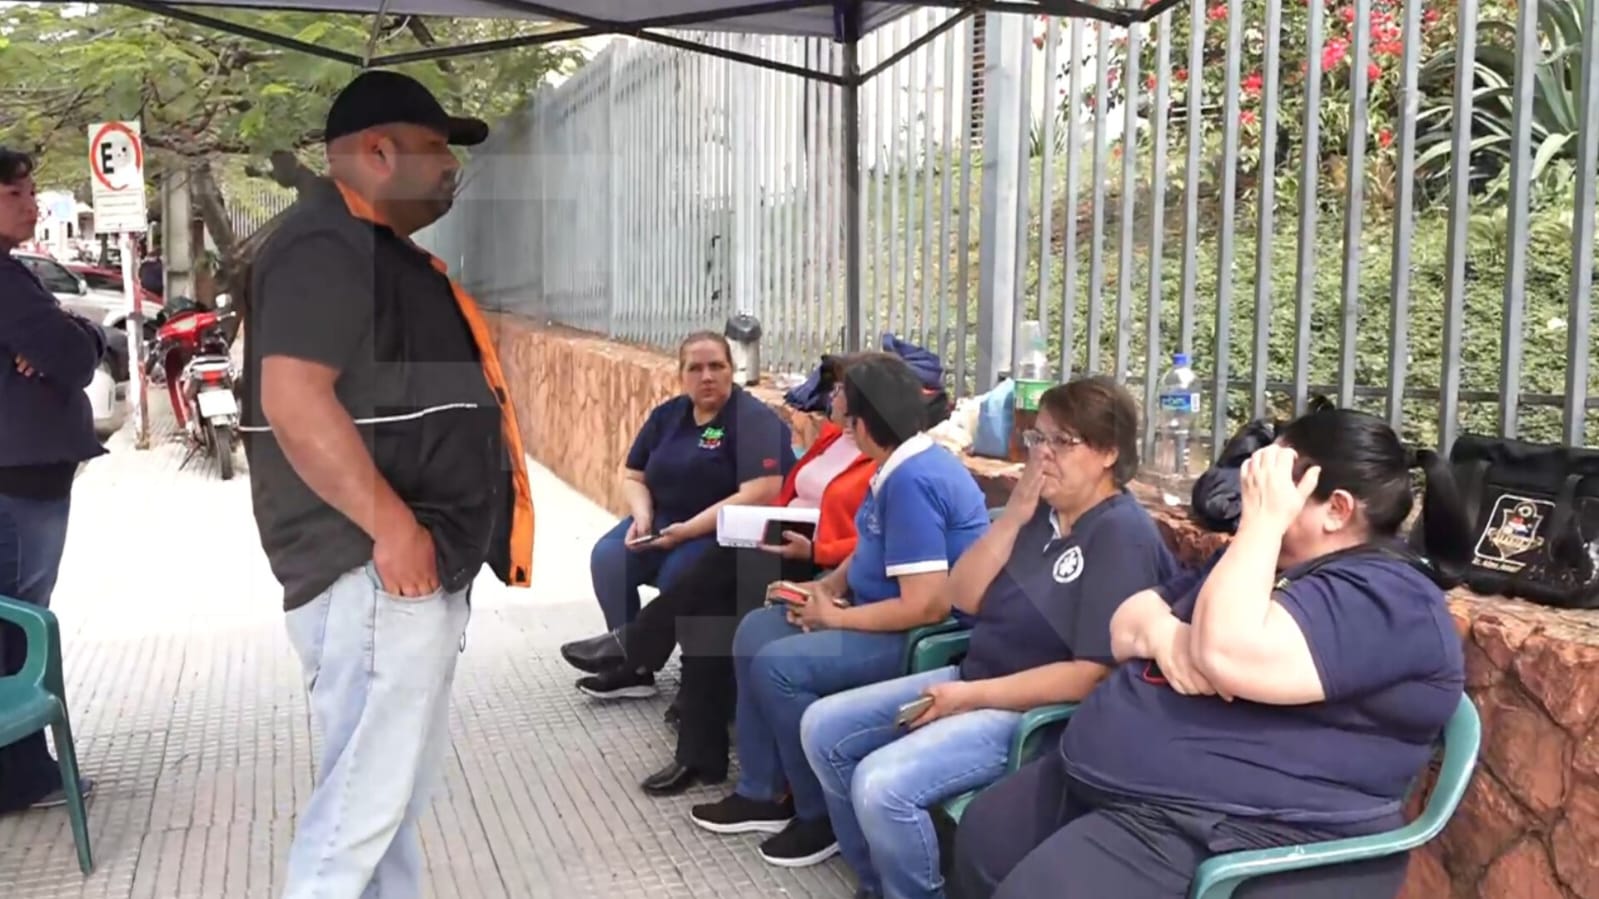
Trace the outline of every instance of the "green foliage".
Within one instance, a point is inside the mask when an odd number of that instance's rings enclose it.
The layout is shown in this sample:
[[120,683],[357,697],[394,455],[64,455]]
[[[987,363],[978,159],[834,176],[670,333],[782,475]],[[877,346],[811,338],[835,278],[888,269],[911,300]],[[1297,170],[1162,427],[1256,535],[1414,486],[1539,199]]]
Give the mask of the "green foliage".
[[[44,180],[79,185],[88,124],[98,120],[140,119],[149,145],[159,153],[190,159],[303,148],[314,144],[330,99],[356,72],[350,66],[113,5],[20,4],[0,9],[0,142],[41,152]],[[430,85],[449,106],[493,120],[511,112],[547,74],[572,68],[582,60],[578,50],[554,45],[400,67]],[[291,12],[212,12],[216,17],[361,56],[371,38],[372,19],[364,17]],[[529,26],[514,22],[390,17],[379,33],[375,55],[511,37]]]
[[[1575,159],[1580,115],[1581,46],[1583,31],[1581,0],[1537,0],[1539,29],[1531,109],[1532,180],[1540,180],[1555,159]],[[1515,27],[1505,22],[1491,21],[1481,25],[1480,43],[1475,49],[1471,153],[1473,172],[1489,193],[1505,191],[1510,161],[1513,157],[1512,138],[1516,74]],[[1418,142],[1424,150],[1418,158],[1418,168],[1427,178],[1442,179],[1449,173],[1455,121],[1448,94],[1452,87],[1458,55],[1452,46],[1429,59],[1420,76],[1429,104],[1419,115],[1425,131]]]

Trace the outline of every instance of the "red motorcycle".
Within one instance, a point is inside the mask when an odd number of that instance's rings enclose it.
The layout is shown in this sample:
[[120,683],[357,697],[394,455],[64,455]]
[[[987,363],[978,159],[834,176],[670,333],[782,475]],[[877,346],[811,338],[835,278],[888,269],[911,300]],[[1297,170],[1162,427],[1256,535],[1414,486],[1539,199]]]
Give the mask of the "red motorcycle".
[[145,369],[153,384],[165,384],[175,417],[190,445],[190,454],[184,461],[203,451],[216,460],[223,481],[234,477],[234,448],[237,443],[239,408],[235,390],[237,373],[231,359],[229,341],[223,324],[236,314],[226,310],[230,299],[224,294],[217,298],[218,311],[206,310],[192,303],[180,300],[162,314]]

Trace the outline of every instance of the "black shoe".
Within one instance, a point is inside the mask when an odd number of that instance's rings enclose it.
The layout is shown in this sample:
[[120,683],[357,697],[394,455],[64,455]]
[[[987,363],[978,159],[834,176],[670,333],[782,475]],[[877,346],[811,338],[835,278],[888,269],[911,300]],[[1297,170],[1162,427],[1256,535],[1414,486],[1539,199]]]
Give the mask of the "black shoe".
[[[31,809],[40,810],[57,808],[69,805],[64,786],[56,789],[30,804]],[[81,795],[86,803],[92,795],[95,788],[95,782],[88,778],[80,778],[79,782]]]
[[698,769],[680,764],[675,761],[666,767],[652,774],[641,783],[642,790],[649,796],[664,797],[678,795],[699,784],[713,785],[725,782],[728,776],[725,771],[717,776],[702,774]]
[[838,853],[839,848],[829,820],[825,817],[817,820],[795,819],[777,835],[763,842],[758,849],[761,857],[770,864],[783,867],[798,868],[818,864]]
[[650,672],[631,671],[624,668],[614,668],[604,672],[579,679],[576,684],[578,689],[589,696],[599,699],[633,699],[650,698],[657,694],[654,677]]
[[681,724],[681,714],[675,702],[668,707],[663,715],[663,719],[666,724],[674,730],[680,730]]
[[695,806],[691,809],[690,818],[697,826],[714,833],[725,835],[749,833],[779,834],[793,819],[794,812],[791,800],[777,802],[753,800],[733,793],[717,803]]
[[610,669],[624,665],[626,660],[624,648],[618,633],[613,631],[599,636],[565,644],[560,649],[560,653],[567,663],[576,669],[592,674],[598,674]]

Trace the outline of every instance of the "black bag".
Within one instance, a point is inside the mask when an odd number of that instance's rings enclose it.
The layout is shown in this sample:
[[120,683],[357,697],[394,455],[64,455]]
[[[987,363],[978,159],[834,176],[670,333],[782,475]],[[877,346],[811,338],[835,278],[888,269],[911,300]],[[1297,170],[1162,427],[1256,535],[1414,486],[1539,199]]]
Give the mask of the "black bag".
[[[1261,418],[1247,423],[1226,442],[1212,466],[1197,478],[1192,489],[1190,509],[1192,518],[1209,532],[1236,534],[1241,512],[1240,470],[1243,464],[1257,451],[1273,443],[1279,430],[1290,422]],[[1310,398],[1306,414],[1337,408],[1335,404],[1325,396],[1317,394]]]
[[1514,596],[1561,608],[1599,608],[1599,451],[1463,434],[1452,447],[1450,463],[1476,536],[1472,558],[1464,573],[1465,584],[1480,594]]

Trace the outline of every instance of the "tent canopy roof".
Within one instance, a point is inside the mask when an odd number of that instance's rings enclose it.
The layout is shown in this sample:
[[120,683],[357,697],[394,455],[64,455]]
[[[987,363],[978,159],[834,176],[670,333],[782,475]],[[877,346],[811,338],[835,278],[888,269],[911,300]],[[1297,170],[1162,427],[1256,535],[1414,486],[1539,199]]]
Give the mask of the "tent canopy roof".
[[[946,28],[977,12],[988,11],[1099,19],[1121,25],[1152,19],[1181,0],[1124,0],[916,0],[907,3],[878,0],[199,0],[179,6],[167,0],[112,0],[128,6],[363,67],[422,61],[612,34],[625,35],[750,63],[838,84],[864,82],[877,72],[838,75],[782,65],[754,56],[714,48],[659,31],[668,29],[828,38],[848,44],[921,6],[959,11],[946,22]],[[524,37],[458,47],[441,47],[383,57],[372,56],[375,39],[364,57],[295,40],[201,11],[206,7],[242,10],[288,10],[374,16],[374,36],[384,16],[409,15],[570,23],[571,28],[544,28]]]

